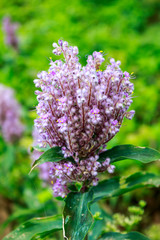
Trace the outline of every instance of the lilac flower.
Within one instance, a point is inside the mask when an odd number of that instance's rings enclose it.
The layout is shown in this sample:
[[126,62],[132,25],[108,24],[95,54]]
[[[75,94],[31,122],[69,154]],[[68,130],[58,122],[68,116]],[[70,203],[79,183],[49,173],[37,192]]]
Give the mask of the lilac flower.
[[18,50],[18,40],[16,34],[16,30],[18,26],[18,24],[16,23],[12,23],[10,18],[9,17],[5,17],[3,20],[3,29],[6,35],[6,44],[11,46],[16,50]]
[[24,128],[21,122],[20,121],[20,116],[21,110],[20,106],[16,100],[14,95],[14,91],[10,88],[3,86],[5,85],[0,84],[0,129],[3,136],[7,143],[8,142],[13,143],[19,139],[20,139],[21,136],[24,130]]
[[97,174],[98,176],[98,172],[102,172],[108,170],[108,172],[113,173],[114,167],[113,165],[110,165],[110,159],[107,158],[102,164],[97,161],[99,157],[98,156],[98,155],[93,156],[95,157],[92,156],[86,159],[79,162],[77,160],[77,164],[72,163],[70,162],[62,161],[59,163],[52,163],[52,166],[50,170],[50,174],[51,182],[53,185],[54,196],[58,196],[65,197],[68,192],[69,194],[68,183],[72,184],[76,182],[84,182],[88,185],[92,184],[93,185],[97,185],[98,181]]
[[[50,67],[48,72],[43,71],[38,74],[38,79],[33,80],[37,88],[41,88],[41,91],[37,90],[36,93],[39,103],[37,107],[37,113],[39,116],[35,121],[35,125],[38,130],[41,137],[40,142],[40,146],[44,147],[48,144],[51,147],[60,146],[64,155],[64,161],[58,163],[54,163],[50,174],[52,179],[54,195],[65,196],[69,190],[67,184],[78,181],[84,184],[96,184],[98,180],[97,177],[98,172],[104,171],[108,170],[109,174],[114,171],[114,166],[111,166],[107,158],[105,163],[101,164],[97,161],[99,153],[104,151],[106,143],[111,140],[120,129],[123,121],[124,117],[130,119],[134,116],[134,111],[127,111],[132,102],[132,95],[134,87],[130,80],[130,76],[127,72],[123,72],[120,68],[120,61],[115,61],[112,57],[104,72],[100,68],[104,60],[102,52],[95,52],[88,57],[86,66],[81,66],[77,54],[79,53],[78,48],[69,46],[67,42],[60,40],[59,44],[53,43],[54,48],[53,52],[56,56],[63,54],[65,60],[50,61]],[[65,157],[72,156],[77,164],[65,162]],[[80,161],[81,157],[86,160]]]

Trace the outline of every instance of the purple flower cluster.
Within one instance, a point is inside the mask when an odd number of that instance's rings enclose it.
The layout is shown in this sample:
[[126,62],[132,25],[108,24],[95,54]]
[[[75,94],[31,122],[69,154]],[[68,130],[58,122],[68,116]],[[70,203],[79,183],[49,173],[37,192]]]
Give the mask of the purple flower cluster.
[[0,130],[6,142],[13,143],[17,141],[21,136],[24,130],[24,127],[20,121],[20,116],[21,110],[20,106],[16,100],[15,98],[13,89],[3,86],[5,85],[0,84]]
[[69,162],[63,161],[59,163],[52,163],[52,166],[50,170],[50,177],[52,180],[54,195],[64,197],[69,193],[68,184],[72,184],[77,182],[81,183],[85,183],[86,186],[93,185],[97,185],[99,179],[97,178],[98,172],[102,172],[108,170],[109,173],[113,173],[115,166],[111,165],[110,164],[110,160],[108,157],[102,164],[97,161],[99,157],[98,156],[98,155],[93,156],[89,157],[85,160],[79,162],[78,160],[76,164]]
[[[37,107],[37,113],[39,116],[35,121],[35,125],[38,130],[41,137],[40,142],[40,147],[44,147],[48,144],[51,147],[57,146],[61,147],[65,158],[72,156],[77,164],[75,164],[64,161],[57,163],[53,163],[53,167],[50,173],[53,181],[53,188],[56,195],[64,196],[68,192],[67,183],[70,182],[79,181],[84,183],[93,184],[97,184],[97,174],[99,171],[106,170],[113,172],[114,167],[109,164],[109,158],[102,165],[97,161],[99,153],[105,150],[107,142],[111,140],[120,129],[124,117],[130,119],[134,116],[134,111],[127,111],[132,102],[132,95],[134,87],[130,80],[130,76],[128,72],[122,72],[120,68],[120,61],[116,61],[112,58],[104,71],[101,70],[101,65],[104,61],[103,53],[99,52],[93,52],[93,54],[88,56],[87,62],[86,66],[82,67],[78,58],[78,48],[69,46],[67,42],[59,40],[58,44],[53,43],[54,48],[53,52],[56,56],[63,54],[64,59],[54,61],[50,60],[50,67],[47,73],[45,70],[38,74],[38,79],[35,79],[34,82],[37,88],[41,88],[41,91],[37,90],[36,93],[39,103]],[[80,158],[86,159],[79,162]]]
[[16,50],[18,50],[18,40],[16,34],[16,30],[18,26],[18,24],[16,23],[12,23],[10,18],[9,17],[5,17],[3,20],[3,29],[6,35],[6,41],[5,39],[6,44],[11,46]]
[[[76,165],[70,162],[61,161],[61,163],[57,163],[47,162],[40,165],[39,164],[40,173],[39,175],[41,179],[45,181],[46,183],[53,184],[54,195],[57,196],[65,197],[66,194],[69,193],[68,185],[69,183],[71,184],[78,181],[81,182],[87,182],[88,186],[91,182],[93,184],[91,185],[96,185],[98,181],[97,175],[99,170],[99,172],[102,172],[108,170],[109,173],[113,173],[115,167],[112,165],[110,165],[110,159],[108,158],[107,157],[106,161],[101,164],[97,161],[98,159],[98,155],[94,156],[96,157],[90,157],[89,159],[82,161],[78,164],[78,160]],[[33,133],[33,147],[37,148],[36,147],[41,140],[40,141],[41,138],[36,128],[34,128]],[[38,159],[38,158],[44,153],[34,149],[32,153],[31,154],[31,159],[34,161]]]

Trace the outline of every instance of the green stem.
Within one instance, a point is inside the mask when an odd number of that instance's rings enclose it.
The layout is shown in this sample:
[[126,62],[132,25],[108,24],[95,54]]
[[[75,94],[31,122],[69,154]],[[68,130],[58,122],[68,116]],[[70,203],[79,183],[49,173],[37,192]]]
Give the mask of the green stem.
[[88,234],[87,234],[84,240],[88,240]]

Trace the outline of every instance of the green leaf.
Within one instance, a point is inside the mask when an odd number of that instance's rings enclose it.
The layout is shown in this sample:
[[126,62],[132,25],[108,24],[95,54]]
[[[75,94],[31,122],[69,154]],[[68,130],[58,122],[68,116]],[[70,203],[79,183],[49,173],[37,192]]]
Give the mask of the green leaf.
[[102,233],[107,221],[111,221],[112,219],[111,215],[110,215],[103,210],[97,203],[95,203],[91,205],[91,209],[90,209],[94,219],[94,222],[88,234],[88,240],[97,240],[98,238]]
[[136,232],[132,232],[125,234],[110,232],[108,233],[103,234],[100,238],[97,239],[100,240],[137,240],[135,239],[140,240],[150,240],[149,238],[145,236],[140,233]]
[[[45,239],[46,240],[46,236],[47,236],[47,240],[49,239],[49,240],[53,239],[52,233],[53,235],[54,231],[45,231],[45,232],[37,234],[36,234],[30,239],[33,240],[44,240]],[[62,233],[60,233],[61,235],[62,237]]]
[[[9,216],[7,220],[1,225],[0,229],[0,231],[1,229],[0,234],[2,230],[7,227],[8,224],[13,221],[18,219],[18,220],[22,218],[33,217],[33,215],[37,213],[37,214],[41,211],[38,209],[39,210],[35,209],[22,209],[18,210]],[[43,209],[44,211],[44,208]]]
[[133,160],[137,160],[143,163],[147,163],[155,161],[160,160],[160,152],[157,151],[151,148],[143,147],[138,147],[131,145],[119,145],[117,146],[112,148],[104,152],[99,155],[99,161],[101,162],[105,161],[106,158],[110,158],[112,164],[113,163],[122,160],[129,159]]
[[89,205],[91,201],[93,196],[93,191],[88,191],[90,192],[82,193],[72,193],[74,192],[69,193],[65,201],[66,202],[64,210],[64,234],[68,239],[77,240],[83,240],[87,234],[93,222],[93,218],[89,208]]
[[3,240],[8,240],[12,239],[19,240],[31,240],[34,236],[38,236],[38,234],[42,234],[46,236],[51,233],[62,229],[62,217],[57,215],[57,216],[46,217],[42,218],[34,218],[28,221],[27,221],[9,234],[5,237],[4,236]]
[[148,173],[138,172],[126,178],[122,177],[123,178],[118,177],[114,177],[110,179],[99,182],[100,183],[96,186],[92,187],[93,193],[94,191],[93,202],[94,202],[100,199],[108,197],[112,197],[121,195],[125,193],[133,190],[139,188],[146,186],[154,186],[159,187],[160,185],[160,177],[154,174],[150,173]]
[[82,188],[83,184],[79,182],[76,182],[68,185],[68,189],[72,192],[80,192],[81,188]]
[[3,166],[2,164],[3,169],[2,170],[6,172],[8,172],[13,167],[15,160],[15,150],[14,146],[9,144],[10,145],[7,145],[6,153],[5,153],[3,161]]
[[63,153],[62,155],[61,148],[59,147],[55,147],[51,148],[45,152],[34,162],[30,171],[30,174],[32,170],[39,165],[44,163],[47,162],[57,162],[63,160],[64,158]]
[[57,214],[57,205],[52,201],[48,201],[48,200],[43,204],[42,204],[36,208],[30,208],[32,209],[27,208],[23,209],[21,208],[16,210],[8,217],[6,221],[3,222],[0,227],[0,234],[6,228],[8,224],[15,220],[21,223],[28,220],[29,219],[35,217],[44,216],[44,207],[45,209],[45,215],[49,215],[50,216],[54,214]]

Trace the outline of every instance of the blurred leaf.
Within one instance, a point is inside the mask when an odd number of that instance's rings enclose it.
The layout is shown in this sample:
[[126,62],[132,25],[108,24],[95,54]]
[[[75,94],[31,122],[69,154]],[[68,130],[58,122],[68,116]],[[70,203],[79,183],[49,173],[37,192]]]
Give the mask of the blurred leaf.
[[6,228],[9,223],[13,221],[18,219],[19,220],[20,218],[31,217],[35,214],[37,213],[37,214],[41,211],[43,210],[41,209],[21,209],[14,212],[14,213],[10,215],[6,221],[1,225],[1,229],[2,229]]
[[145,230],[145,234],[151,238],[153,240],[159,240],[159,235],[160,223],[155,223],[153,221],[151,226],[147,226],[147,229]]
[[93,191],[88,191],[90,192],[82,193],[69,193],[65,201],[66,203],[64,210],[64,225],[65,235],[68,239],[77,240],[82,240],[84,239],[93,223],[93,218],[91,213],[89,209],[89,203],[91,202],[93,195]]
[[36,209],[41,207],[41,204],[38,199],[36,192],[33,185],[33,188],[29,187],[30,186],[25,186],[23,193],[23,199],[25,203],[26,203],[28,207],[32,209],[35,208],[36,208]]
[[111,163],[127,159],[137,160],[143,163],[147,163],[155,161],[160,160],[160,152],[151,148],[143,147],[138,147],[131,145],[118,145],[104,152],[99,155],[99,160],[100,162],[105,161],[106,158],[110,158]]
[[97,239],[100,240],[137,240],[135,239],[140,240],[150,240],[149,238],[145,236],[140,233],[136,232],[132,232],[125,234],[110,232],[108,233],[103,234],[100,238]]
[[146,186],[151,187],[149,186],[159,187],[160,185],[160,177],[154,174],[150,173],[148,173],[138,172],[126,178],[114,177],[110,179],[99,182],[100,183],[96,186],[92,187],[93,193],[94,191],[93,201],[96,201],[103,198],[112,197],[121,195],[125,193],[133,190],[139,188]]
[[6,153],[4,154],[3,165],[2,163],[3,168],[5,171],[9,171],[13,166],[15,158],[15,150],[13,145],[9,144],[10,145],[7,145]]
[[53,194],[52,189],[46,188],[45,189],[37,194],[37,197],[40,203],[43,204],[41,203],[46,203],[46,201],[51,200],[53,200]]
[[35,208],[19,209],[14,211],[0,227],[0,232],[7,227],[7,225],[13,221],[19,221],[23,222],[31,218],[32,217],[44,216],[44,214],[50,216],[54,214],[57,214],[57,205],[52,201],[46,201],[45,204],[41,204],[39,208]]
[[28,221],[21,225],[20,226],[5,237],[4,236],[3,240],[13,239],[18,240],[29,240],[34,239],[34,236],[38,237],[38,233],[39,234],[43,233],[43,236],[47,236],[49,234],[62,229],[62,217],[58,215],[56,216],[40,218],[34,218]]

